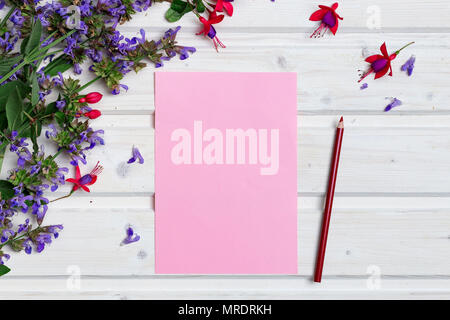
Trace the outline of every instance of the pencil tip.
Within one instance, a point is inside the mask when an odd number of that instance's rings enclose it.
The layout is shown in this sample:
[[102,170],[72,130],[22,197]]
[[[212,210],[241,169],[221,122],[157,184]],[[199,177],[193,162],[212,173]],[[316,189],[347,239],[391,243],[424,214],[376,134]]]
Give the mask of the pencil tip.
[[337,128],[342,128],[340,129],[344,128],[344,125],[343,118],[342,115],[338,124]]
[[339,122],[343,122],[343,117],[342,115]]

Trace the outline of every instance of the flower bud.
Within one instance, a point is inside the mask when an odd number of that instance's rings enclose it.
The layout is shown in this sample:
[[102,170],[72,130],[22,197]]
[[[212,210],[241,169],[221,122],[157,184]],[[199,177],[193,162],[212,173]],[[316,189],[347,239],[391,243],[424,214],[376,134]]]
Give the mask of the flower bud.
[[98,92],[91,92],[84,97],[79,99],[78,101],[81,103],[86,103],[84,102],[91,104],[99,102],[102,98],[102,94]]
[[90,119],[95,119],[99,117],[100,115],[101,117],[101,111],[99,110],[94,109],[88,112],[84,113],[84,116],[88,117]]

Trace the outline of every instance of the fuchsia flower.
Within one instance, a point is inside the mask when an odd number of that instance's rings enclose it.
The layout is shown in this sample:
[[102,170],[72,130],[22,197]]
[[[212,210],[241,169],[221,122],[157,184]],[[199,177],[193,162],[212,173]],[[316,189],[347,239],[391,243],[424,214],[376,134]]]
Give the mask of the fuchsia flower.
[[232,16],[233,14],[233,6],[231,2],[235,1],[233,0],[218,0],[216,5],[215,10],[218,12],[224,12],[224,11],[228,14],[226,15]]
[[99,102],[102,98],[103,95],[101,93],[97,92],[91,92],[84,97],[79,99],[78,102],[83,103],[87,102],[85,103],[93,104]]
[[216,49],[217,52],[218,50],[218,46],[225,48],[225,45],[221,42],[217,36],[216,31],[213,25],[219,23],[224,19],[224,15],[217,15],[216,11],[212,11],[209,15],[209,19],[207,21],[204,17],[200,16],[199,17],[200,22],[203,24],[203,28],[201,32],[197,33],[197,35],[202,35],[207,36],[213,40],[214,45]]
[[99,110],[94,109],[84,113],[83,115],[88,118],[91,119],[95,119],[101,116],[101,111]]
[[74,185],[72,191],[73,192],[81,188],[86,192],[90,192],[89,188],[86,186],[91,185],[93,185],[97,180],[97,176],[102,172],[103,168],[103,167],[99,165],[98,161],[96,165],[94,168],[90,173],[83,176],[81,176],[79,166],[76,166],[76,175],[75,179],[70,178],[65,181],[75,184]]
[[372,55],[365,59],[365,61],[371,64],[369,70],[364,74],[363,74],[358,82],[360,82],[366,77],[373,72],[375,73],[374,80],[383,77],[389,70],[389,76],[392,76],[392,70],[391,61],[395,59],[400,52],[402,50],[415,42],[411,42],[390,55],[388,54],[385,42],[380,47],[381,54]]
[[338,19],[343,20],[343,18],[338,15],[335,10],[337,9],[339,3],[335,3],[330,7],[319,5],[320,9],[316,11],[310,16],[309,20],[314,21],[321,21],[321,23],[317,29],[313,33],[309,38],[316,37],[322,37],[325,33],[328,28],[334,36],[338,29]]

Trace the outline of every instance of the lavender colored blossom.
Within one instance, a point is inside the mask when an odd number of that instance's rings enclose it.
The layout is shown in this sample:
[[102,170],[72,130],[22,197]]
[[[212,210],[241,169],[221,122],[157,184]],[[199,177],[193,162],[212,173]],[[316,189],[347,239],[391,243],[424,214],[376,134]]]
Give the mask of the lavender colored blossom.
[[116,88],[112,90],[114,91],[110,92],[115,95],[119,94],[120,92],[120,88],[118,87],[121,87],[127,91],[128,91],[128,86],[124,85],[125,84],[121,84]]
[[66,102],[63,100],[60,100],[56,101],[56,107],[60,110],[61,110],[66,106]]
[[413,55],[401,66],[401,70],[407,72],[408,76],[411,76],[414,69],[415,61],[416,59],[414,55]]
[[126,231],[127,236],[126,237],[121,243],[121,245],[126,245],[131,243],[136,242],[140,240],[140,236],[134,233],[133,227],[129,226]]
[[139,150],[137,147],[133,146],[132,149],[132,156],[127,162],[128,164],[133,163],[134,163],[137,159],[139,163],[142,164],[144,163],[144,159]]
[[392,108],[402,105],[402,101],[396,98],[392,98],[391,104],[390,102],[385,108],[384,111],[387,112],[391,110]]
[[10,255],[2,252],[1,250],[0,252],[0,265],[2,265],[7,261],[10,259]]
[[[36,123],[36,129],[43,127],[46,138],[53,142],[58,150],[57,154],[45,154],[42,145],[35,145],[36,141],[29,131],[20,126],[20,130],[9,133],[5,130],[1,143],[17,156],[17,166],[11,170],[4,185],[11,185],[10,190],[5,190],[0,199],[0,263],[3,264],[10,256],[1,252],[4,243],[16,251],[22,250],[31,255],[32,251],[41,252],[51,243],[53,238],[58,238],[62,225],[42,226],[49,204],[46,194],[50,191],[54,192],[64,183],[68,169],[59,166],[55,159],[59,154],[70,157],[72,166],[86,162],[87,151],[104,144],[103,130],[93,130],[83,115],[92,109],[86,104],[77,102],[77,94],[84,94],[80,88],[87,88],[86,84],[70,77],[64,78],[60,71],[56,76],[52,73],[67,61],[73,66],[74,73],[93,72],[107,84],[113,94],[118,94],[122,90],[128,90],[127,86],[121,83],[126,74],[139,71],[150,61],[157,67],[177,56],[183,61],[197,51],[194,47],[178,45],[175,38],[181,27],[170,29],[157,41],[147,40],[145,30],[140,30],[137,36],[128,38],[116,30],[118,25],[130,20],[134,13],[146,11],[152,4],[152,0],[101,0],[97,1],[87,0],[76,1],[81,18],[72,29],[73,18],[72,13],[65,7],[72,2],[28,0],[22,2],[0,0],[0,10],[6,5],[17,4],[3,24],[4,28],[0,34],[0,57],[13,58],[20,53],[18,46],[22,40],[28,38],[38,19],[43,26],[38,51],[71,32],[70,36],[48,51],[48,56],[43,60],[51,64],[33,62],[36,67],[28,70],[36,71],[38,88],[37,92],[39,101],[30,112],[31,117],[40,114],[29,123]],[[19,80],[27,84],[32,83],[29,72],[25,67],[7,78],[0,80],[1,85],[13,80]],[[140,237],[129,227],[122,245],[139,241]],[[134,147],[129,163],[137,162],[143,164],[144,160],[138,149]],[[55,113],[54,107],[45,101],[55,91],[59,98],[51,100],[59,111],[56,116],[50,113]],[[21,213],[32,214],[31,218],[14,223],[14,217]],[[92,66],[82,71],[81,65],[90,59]],[[80,178],[80,183],[89,183],[92,176]],[[13,69],[23,62],[20,58],[9,67]],[[23,115],[24,123],[29,119]]]

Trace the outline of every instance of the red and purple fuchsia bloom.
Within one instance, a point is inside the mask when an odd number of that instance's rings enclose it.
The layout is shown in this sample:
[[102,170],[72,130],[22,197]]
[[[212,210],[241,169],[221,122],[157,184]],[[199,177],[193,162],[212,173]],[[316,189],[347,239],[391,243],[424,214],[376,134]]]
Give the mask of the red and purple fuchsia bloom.
[[215,10],[218,12],[226,12],[229,17],[230,15],[230,18],[233,14],[233,6],[231,2],[235,1],[233,0],[218,0],[216,6],[215,5]]
[[388,76],[392,76],[392,70],[391,61],[395,59],[400,52],[401,51],[408,46],[415,42],[411,42],[390,55],[388,53],[385,42],[380,47],[381,54],[372,55],[365,59],[366,62],[370,63],[370,67],[368,71],[362,75],[358,82],[360,82],[366,77],[373,72],[375,73],[374,79],[381,78],[389,72]]
[[66,181],[74,184],[73,188],[71,192],[71,193],[81,188],[86,192],[90,192],[89,188],[86,186],[94,184],[97,180],[97,176],[102,172],[103,168],[103,167],[99,165],[98,161],[96,165],[94,168],[90,173],[83,176],[81,176],[79,166],[76,166],[76,175],[75,179],[70,178],[66,180]]
[[217,33],[213,25],[219,23],[224,19],[224,15],[217,15],[216,11],[215,10],[211,12],[210,11],[209,18],[207,21],[204,17],[199,17],[200,22],[203,24],[203,28],[201,32],[197,33],[197,35],[202,35],[207,36],[211,39],[212,39],[216,50],[217,52],[219,46],[223,48],[227,47],[221,42],[217,36]]
[[319,21],[321,22],[319,26],[313,33],[309,38],[315,38],[322,37],[325,33],[328,28],[332,34],[335,35],[338,29],[338,20],[343,20],[343,18],[338,15],[335,10],[337,9],[339,3],[335,3],[330,7],[319,5],[320,9],[316,11],[310,16],[309,20],[314,21]]

